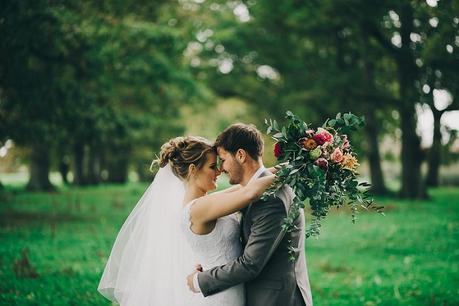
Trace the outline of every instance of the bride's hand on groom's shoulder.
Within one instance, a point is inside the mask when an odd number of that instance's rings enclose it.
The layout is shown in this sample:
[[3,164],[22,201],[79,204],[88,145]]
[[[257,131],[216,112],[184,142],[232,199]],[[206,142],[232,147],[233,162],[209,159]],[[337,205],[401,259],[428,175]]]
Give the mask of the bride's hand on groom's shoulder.
[[274,174],[275,174],[281,169],[289,164],[289,162],[283,162],[285,163],[281,163],[274,166],[270,168],[268,168],[268,172],[269,171]]

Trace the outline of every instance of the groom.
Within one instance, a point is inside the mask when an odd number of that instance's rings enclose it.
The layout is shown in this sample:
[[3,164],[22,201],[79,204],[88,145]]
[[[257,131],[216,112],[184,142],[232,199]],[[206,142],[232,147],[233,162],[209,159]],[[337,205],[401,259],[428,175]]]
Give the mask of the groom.
[[[286,187],[281,193],[264,201],[260,200],[251,204],[242,211],[243,215],[241,223],[241,237],[244,248],[243,254],[233,262],[202,272],[197,271],[188,276],[188,286],[195,292],[201,292],[205,297],[214,294],[241,283],[246,283],[246,306],[273,306],[277,305],[294,306],[312,306],[312,300],[305,257],[304,216],[303,211],[295,223],[295,230],[287,233],[281,230],[281,226],[294,196],[291,190]],[[261,133],[253,126],[238,123],[230,126],[218,136],[215,145],[222,163],[221,170],[227,173],[231,184],[238,184],[245,185],[252,180],[271,173],[264,168],[262,160],[263,144]],[[295,262],[289,260],[289,246],[294,246]]]

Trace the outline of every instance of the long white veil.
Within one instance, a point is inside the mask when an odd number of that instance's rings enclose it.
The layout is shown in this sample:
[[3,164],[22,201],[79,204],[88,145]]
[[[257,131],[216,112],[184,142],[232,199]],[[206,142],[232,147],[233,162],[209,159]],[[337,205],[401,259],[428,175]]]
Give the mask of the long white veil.
[[183,306],[189,304],[193,294],[186,285],[186,276],[193,271],[195,263],[192,252],[181,231],[180,223],[182,211],[182,203],[185,191],[184,183],[174,175],[169,164],[159,170],[155,178],[124,223],[116,239],[97,290],[108,299],[123,306],[141,306],[145,305],[172,306]]

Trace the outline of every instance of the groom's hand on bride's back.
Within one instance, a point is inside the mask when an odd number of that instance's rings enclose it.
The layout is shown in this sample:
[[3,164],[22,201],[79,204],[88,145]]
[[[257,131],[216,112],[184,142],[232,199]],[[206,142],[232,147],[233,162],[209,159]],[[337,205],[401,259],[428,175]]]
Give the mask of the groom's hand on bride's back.
[[187,284],[190,290],[195,293],[199,293],[199,291],[194,288],[194,282],[193,284],[195,274],[203,271],[201,266],[201,270],[198,270],[198,264],[195,271],[189,275],[187,277]]
[[194,277],[196,273],[204,271],[201,265],[202,264],[196,264],[195,267],[195,271],[188,276],[187,277],[187,284],[190,290],[195,293],[199,293],[199,291],[194,288]]

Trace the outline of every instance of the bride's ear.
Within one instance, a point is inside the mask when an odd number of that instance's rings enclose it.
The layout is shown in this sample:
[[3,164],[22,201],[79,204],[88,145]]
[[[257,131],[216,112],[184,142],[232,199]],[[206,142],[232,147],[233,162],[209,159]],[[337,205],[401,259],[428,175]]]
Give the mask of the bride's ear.
[[188,178],[190,178],[190,177],[195,175],[196,173],[197,168],[196,167],[194,164],[190,164],[188,168]]

